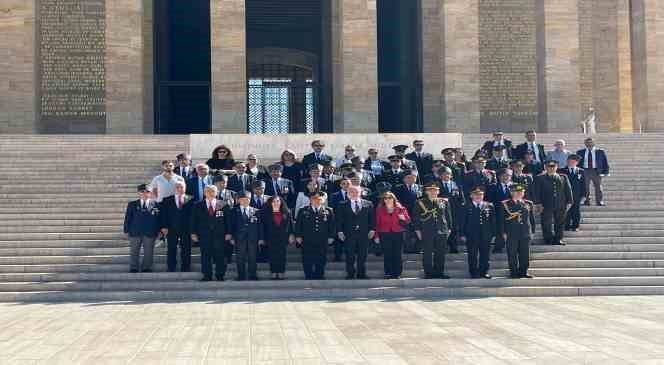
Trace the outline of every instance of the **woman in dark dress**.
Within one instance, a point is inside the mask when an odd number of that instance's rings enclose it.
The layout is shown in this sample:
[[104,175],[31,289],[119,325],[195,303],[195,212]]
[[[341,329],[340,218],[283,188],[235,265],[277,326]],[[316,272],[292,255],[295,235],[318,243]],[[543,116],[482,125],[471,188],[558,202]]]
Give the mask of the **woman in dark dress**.
[[303,177],[304,167],[301,163],[297,161],[297,157],[294,151],[290,150],[285,150],[281,156],[281,165],[283,166],[282,177],[291,180],[297,189],[297,187]]
[[234,172],[233,168],[235,163],[232,151],[224,145],[220,145],[213,150],[211,158],[205,163],[210,167],[210,174],[215,175],[229,174]]
[[273,196],[268,199],[267,203],[263,209],[263,218],[266,242],[269,252],[269,264],[273,280],[283,280],[286,269],[287,253],[287,247],[295,241],[293,230],[294,229],[292,217],[285,202],[278,196]]

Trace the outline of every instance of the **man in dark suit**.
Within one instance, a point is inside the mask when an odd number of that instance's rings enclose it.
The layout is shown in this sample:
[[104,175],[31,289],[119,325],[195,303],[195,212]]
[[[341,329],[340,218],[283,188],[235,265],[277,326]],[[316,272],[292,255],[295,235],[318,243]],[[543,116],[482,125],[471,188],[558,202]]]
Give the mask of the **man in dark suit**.
[[314,140],[311,144],[313,151],[303,157],[302,162],[306,169],[313,164],[321,164],[326,163],[332,161],[332,157],[324,153],[325,143],[320,140]]
[[201,281],[210,281],[212,278],[213,264],[216,279],[223,282],[227,266],[224,250],[225,250],[225,241],[231,241],[229,216],[230,208],[221,201],[216,199],[218,192],[218,188],[214,185],[205,186],[205,199],[193,205],[191,219],[191,235],[192,241],[199,243],[201,251],[201,268],[203,276]]
[[[498,171],[498,182],[489,186],[486,193],[487,197],[487,200],[493,204],[495,209],[498,210],[502,202],[510,198],[510,188],[512,184],[512,171],[509,169],[502,169]],[[499,234],[496,237],[493,253],[502,253],[505,246],[505,242]]]
[[234,246],[236,251],[236,262],[239,281],[250,280],[258,280],[257,273],[257,262],[258,246],[264,246],[264,230],[259,209],[249,206],[252,196],[250,192],[240,193],[239,200],[239,205],[233,208],[230,215],[230,232],[232,236],[231,242]]
[[174,173],[182,177],[187,181],[190,178],[196,175],[196,171],[191,165],[191,155],[182,153],[177,155],[178,166],[174,168]]
[[252,184],[250,205],[254,208],[260,210],[267,204],[267,200],[271,197],[265,194],[265,182],[258,180]]
[[578,231],[580,226],[581,216],[580,204],[585,195],[586,184],[585,173],[583,169],[578,167],[580,156],[573,154],[567,157],[567,167],[560,169],[559,173],[567,176],[571,186],[573,198],[573,203],[567,214],[565,229],[571,231]]
[[605,151],[596,147],[593,138],[587,138],[584,143],[586,147],[576,152],[580,157],[579,166],[585,170],[585,176],[586,180],[585,185],[585,205],[590,205],[590,183],[592,182],[595,192],[596,205],[600,206],[604,206],[602,181],[603,177],[608,176],[610,172],[610,169],[607,157]]
[[342,178],[339,183],[340,190],[336,192],[329,195],[328,202],[329,207],[336,211],[340,203],[347,201],[349,199],[348,194],[348,189],[351,185],[350,179],[346,178]]
[[484,201],[484,191],[479,187],[470,191],[470,201],[463,209],[460,215],[459,230],[461,235],[460,240],[466,243],[468,254],[468,266],[469,272],[472,278],[483,278],[490,279],[489,271],[490,243],[495,236],[496,232],[496,222],[495,209],[492,203]]
[[[214,184],[218,188],[217,199],[223,202],[227,206],[231,208],[238,204],[238,194],[231,190],[227,189],[228,176],[223,174],[215,176],[213,180]],[[228,264],[232,263],[233,255],[233,247],[230,242],[231,241],[226,240],[225,243],[224,253]]]
[[531,175],[534,177],[540,175],[544,170],[544,163],[540,162],[535,159],[535,153],[532,151],[528,151],[525,154],[523,172]]
[[459,235],[458,226],[458,222],[461,211],[466,202],[465,201],[465,197],[461,188],[452,178],[454,173],[447,167],[443,165],[439,171],[441,177],[438,183],[440,187],[440,191],[439,196],[448,200],[452,211],[452,220],[453,224],[451,228],[451,232],[448,239],[449,254],[458,254],[458,249],[457,240]]
[[214,177],[213,181],[214,185],[218,187],[218,192],[217,199],[222,201],[230,207],[237,205],[238,199],[238,194],[227,188],[228,175],[219,175]]
[[191,214],[194,201],[192,196],[185,194],[186,186],[184,182],[176,182],[174,189],[174,195],[168,197],[163,200],[161,206],[160,223],[162,234],[167,237],[167,268],[169,272],[175,272],[177,265],[177,257],[178,245],[180,248],[180,266],[182,272],[191,272],[191,235],[190,230]]
[[513,152],[513,145],[511,140],[504,138],[504,135],[502,131],[495,131],[493,134],[493,140],[486,141],[483,145],[482,150],[489,158],[493,157],[493,151],[496,146],[501,146],[505,147],[506,157],[511,159]]
[[422,174],[427,174],[431,173],[432,169],[433,161],[433,155],[429,153],[424,152],[424,142],[421,140],[414,140],[413,145],[414,151],[405,155],[405,158],[415,162],[418,172]]
[[246,164],[238,160],[235,164],[234,169],[236,174],[229,177],[228,182],[228,189],[237,192],[235,193],[251,192],[252,187],[255,181],[256,181],[256,177],[252,175],[246,173]]
[[[400,203],[407,209],[410,216],[413,216],[417,201],[420,198],[424,195],[423,189],[421,185],[416,183],[417,179],[416,172],[408,170],[407,174],[403,178],[402,183],[393,188],[393,191]],[[421,243],[415,234],[412,226],[409,226],[405,233],[404,250],[405,253],[417,253],[421,252]]]
[[[546,169],[546,173],[536,177],[533,187],[533,197],[537,210],[542,211],[541,218],[542,230],[545,243],[555,245],[564,245],[563,236],[566,214],[574,202],[570,183],[567,176],[558,174],[557,171],[558,165],[556,160],[550,160],[545,163]],[[552,224],[554,228],[552,233]]]
[[198,164],[196,167],[196,174],[186,181],[187,190],[187,194],[192,196],[195,201],[201,201],[205,198],[204,194],[204,190],[205,186],[213,184],[213,180],[211,175],[209,175],[209,167],[205,164]]
[[[151,198],[151,187],[145,184],[142,184],[137,187],[138,195],[138,199],[128,203],[126,210],[124,221],[124,233],[129,240],[130,248],[130,273],[136,273],[140,270],[138,266],[142,266],[142,272],[152,272],[153,256],[155,241],[160,231],[160,210],[157,202]],[[139,265],[141,247],[143,250],[143,263]]]
[[423,267],[426,279],[431,279],[435,278],[444,279],[450,278],[445,273],[445,257],[447,249],[448,238],[453,225],[451,207],[447,200],[439,197],[440,188],[434,181],[425,187],[425,196],[418,200],[412,215],[414,230],[419,241],[422,242],[423,252]]
[[347,274],[346,279],[369,279],[366,270],[366,263],[368,252],[369,241],[375,236],[374,225],[375,227],[375,212],[373,204],[369,201],[361,198],[361,188],[357,186],[352,186],[348,188],[349,199],[341,203],[335,211],[337,219],[337,238],[344,243],[346,255],[346,270]]
[[269,196],[280,196],[286,203],[289,208],[293,209],[296,201],[296,192],[293,181],[282,177],[283,166],[280,164],[274,164],[269,167],[270,179],[265,181],[266,188],[265,193]]
[[493,156],[488,160],[486,166],[488,170],[497,171],[501,169],[508,169],[509,167],[510,159],[506,157],[506,147],[501,145],[493,147]]
[[536,133],[534,130],[526,131],[525,138],[526,136],[526,142],[517,146],[515,149],[514,154],[516,159],[525,159],[526,152],[533,151],[535,161],[542,163],[546,160],[546,155],[544,145],[540,144],[536,141]]
[[331,208],[323,207],[321,193],[315,192],[310,195],[310,205],[300,209],[296,220],[295,233],[297,245],[302,248],[303,268],[306,280],[324,280],[325,276],[325,268],[327,261],[327,246],[332,243],[336,234],[335,216]]

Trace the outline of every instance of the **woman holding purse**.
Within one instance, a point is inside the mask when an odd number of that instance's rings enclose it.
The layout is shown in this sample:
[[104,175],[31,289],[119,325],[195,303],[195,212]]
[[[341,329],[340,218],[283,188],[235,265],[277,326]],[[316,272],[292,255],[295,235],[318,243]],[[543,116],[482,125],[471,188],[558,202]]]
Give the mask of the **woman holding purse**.
[[404,235],[406,230],[406,226],[410,223],[410,218],[407,209],[400,204],[392,192],[386,192],[381,198],[378,206],[376,209],[376,236],[373,241],[381,244],[383,250],[385,279],[399,279],[402,272],[402,253],[404,241]]
[[263,218],[266,242],[269,252],[269,260],[270,270],[272,274],[272,280],[283,280],[286,269],[287,255],[287,246],[295,242],[293,220],[286,204],[279,196],[272,196],[267,201],[263,210]]

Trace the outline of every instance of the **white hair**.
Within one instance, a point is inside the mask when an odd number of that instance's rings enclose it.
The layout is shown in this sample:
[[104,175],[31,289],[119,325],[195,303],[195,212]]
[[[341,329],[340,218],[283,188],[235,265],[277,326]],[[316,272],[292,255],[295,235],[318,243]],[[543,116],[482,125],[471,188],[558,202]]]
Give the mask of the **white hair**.
[[204,189],[205,191],[210,190],[214,191],[216,194],[218,191],[218,189],[216,185],[206,185]]
[[197,169],[200,168],[204,168],[209,170],[209,166],[207,164],[203,163],[198,163],[200,164],[197,164],[195,168]]
[[180,180],[176,182],[175,185],[176,186],[180,186],[180,185],[184,187],[185,189],[186,187],[186,183],[183,181]]
[[557,140],[553,143],[555,144],[559,144],[558,143],[562,144],[562,146],[566,146],[566,142],[564,140],[560,139],[561,140]]

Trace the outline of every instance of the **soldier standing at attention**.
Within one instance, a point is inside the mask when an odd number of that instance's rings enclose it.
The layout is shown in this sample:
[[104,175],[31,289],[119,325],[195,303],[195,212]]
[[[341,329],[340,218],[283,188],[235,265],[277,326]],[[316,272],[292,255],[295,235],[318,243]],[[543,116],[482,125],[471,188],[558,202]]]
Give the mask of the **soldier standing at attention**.
[[[546,173],[536,177],[533,187],[533,199],[537,209],[542,211],[541,220],[542,228],[545,244],[558,245],[564,245],[563,236],[566,217],[566,214],[574,202],[571,187],[569,180],[566,175],[561,175],[557,173],[558,163],[554,160],[550,160],[545,163],[546,169]],[[552,233],[552,224],[554,228]]]
[[447,199],[438,197],[440,189],[437,183],[433,182],[425,187],[426,196],[418,200],[415,206],[412,219],[417,237],[422,243],[423,249],[423,266],[426,279],[438,278],[443,279],[447,279],[450,277],[444,274],[445,256],[447,249],[447,242],[452,226],[452,217],[451,208]]
[[470,191],[471,200],[463,209],[460,215],[459,230],[461,235],[460,240],[466,243],[468,254],[468,260],[469,272],[472,278],[479,278],[492,279],[488,273],[489,267],[490,244],[496,233],[496,222],[494,204],[484,201],[484,192],[479,186]]
[[498,223],[499,233],[507,244],[508,256],[508,261],[510,269],[510,278],[533,278],[528,274],[529,262],[529,252],[531,239],[535,229],[534,213],[534,206],[532,201],[524,200],[526,188],[523,185],[517,184],[511,187],[511,198],[502,202],[499,207]]
[[310,205],[300,209],[297,216],[295,231],[297,245],[302,248],[303,262],[303,268],[306,280],[324,280],[325,270],[325,266],[327,262],[327,246],[333,242],[336,231],[334,216],[332,209],[322,206],[322,194],[318,191],[310,193]]

